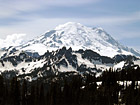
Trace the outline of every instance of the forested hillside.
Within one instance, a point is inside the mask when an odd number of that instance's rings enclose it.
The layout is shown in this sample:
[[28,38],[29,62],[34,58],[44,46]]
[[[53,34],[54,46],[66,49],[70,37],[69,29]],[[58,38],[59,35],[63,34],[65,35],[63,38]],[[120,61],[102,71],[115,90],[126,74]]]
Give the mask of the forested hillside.
[[122,104],[129,105],[139,105],[140,103],[140,87],[139,89],[140,83],[140,67],[138,66],[137,66],[129,68],[120,70],[121,71],[114,71],[114,70],[110,68],[110,70],[104,71],[100,77],[96,77],[95,75],[85,74],[81,75],[75,74],[77,75],[73,75],[73,73],[62,73],[57,76],[44,77],[36,79],[31,82],[21,78],[20,76],[9,79],[6,78],[1,75],[0,78],[0,105],[118,105]]

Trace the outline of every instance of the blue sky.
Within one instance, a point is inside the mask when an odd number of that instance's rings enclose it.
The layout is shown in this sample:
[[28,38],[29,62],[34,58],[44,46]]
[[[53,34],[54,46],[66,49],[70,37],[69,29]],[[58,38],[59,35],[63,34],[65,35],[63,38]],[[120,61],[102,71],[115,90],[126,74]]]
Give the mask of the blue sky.
[[101,27],[105,29],[110,35],[126,46],[132,47],[140,51],[140,0],[0,0],[0,39],[7,39],[8,35],[20,35],[26,34],[26,37],[23,37],[27,40],[34,37],[39,35],[50,29],[56,28],[55,27],[60,24],[63,24],[70,21],[75,22],[79,22],[84,25],[94,27]]

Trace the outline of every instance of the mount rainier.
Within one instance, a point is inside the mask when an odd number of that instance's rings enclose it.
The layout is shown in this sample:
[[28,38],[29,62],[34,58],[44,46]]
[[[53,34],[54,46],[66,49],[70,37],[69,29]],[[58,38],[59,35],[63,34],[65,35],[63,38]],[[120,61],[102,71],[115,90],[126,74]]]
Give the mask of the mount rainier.
[[[115,40],[106,32],[101,28],[92,28],[84,26],[80,23],[68,22],[68,23],[61,25],[57,26],[55,29],[48,31],[44,34],[35,38],[35,39],[28,41],[28,42],[18,46],[11,46],[8,48],[4,48],[0,49],[0,73],[9,77],[17,75],[18,76],[28,77],[28,76],[33,79],[33,78],[45,76],[56,75],[63,72],[84,73],[97,73],[97,75],[101,73],[105,70],[111,68],[117,69],[120,68],[130,65],[130,66],[139,65],[140,59],[139,61],[140,54],[139,52],[131,48],[125,47]],[[130,62],[133,61],[133,63]]]
[[131,55],[140,56],[140,53],[137,51],[131,48],[126,47],[122,45],[117,41],[110,36],[104,29],[100,28],[95,28],[87,27],[79,23],[72,22],[68,22],[68,23],[61,25],[57,26],[55,29],[48,31],[44,34],[22,45],[17,47],[17,49],[23,50],[26,51],[37,52],[41,55],[43,55],[47,50],[52,51],[52,50],[56,50],[63,47],[64,46],[68,47],[66,48],[72,47],[73,50],[84,49],[90,49],[104,56],[113,57],[118,54]]

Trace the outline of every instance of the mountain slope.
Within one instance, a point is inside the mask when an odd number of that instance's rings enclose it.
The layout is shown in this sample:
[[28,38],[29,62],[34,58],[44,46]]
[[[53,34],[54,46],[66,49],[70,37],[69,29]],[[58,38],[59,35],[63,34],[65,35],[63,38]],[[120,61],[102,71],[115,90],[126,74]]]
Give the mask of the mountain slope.
[[56,50],[59,48],[63,48],[61,47],[66,46],[67,48],[72,47],[72,49],[76,50],[81,49],[90,49],[104,56],[113,57],[118,54],[131,55],[140,56],[140,54],[139,52],[134,50],[127,47],[125,47],[120,44],[114,39],[106,32],[101,28],[92,28],[84,26],[81,24],[80,23],[68,22],[68,23],[61,25],[58,26],[53,30],[48,31],[44,34],[28,42],[27,43],[17,47],[17,49],[21,49],[26,51],[37,52],[41,55],[43,55],[47,50],[52,51],[52,50]]
[[131,57],[132,62],[133,61],[135,61],[136,64],[138,60],[136,57],[132,56],[118,55],[113,58],[105,57],[107,56],[102,56],[99,54],[91,50],[83,50],[73,51],[71,48],[67,49],[66,48],[66,47],[61,48],[63,49],[59,49],[55,51],[50,52],[48,51],[43,55],[36,58],[35,58],[31,56],[26,52],[19,52],[18,54],[16,53],[10,56],[5,56],[5,57],[0,59],[0,73],[7,75],[13,76],[17,75],[21,75],[35,77],[45,76],[52,75],[56,75],[63,72],[65,73],[68,72],[72,72],[81,74],[84,73],[91,73],[89,74],[96,73],[98,76],[103,71],[105,70],[113,67],[115,70],[119,68],[120,70],[124,65]]

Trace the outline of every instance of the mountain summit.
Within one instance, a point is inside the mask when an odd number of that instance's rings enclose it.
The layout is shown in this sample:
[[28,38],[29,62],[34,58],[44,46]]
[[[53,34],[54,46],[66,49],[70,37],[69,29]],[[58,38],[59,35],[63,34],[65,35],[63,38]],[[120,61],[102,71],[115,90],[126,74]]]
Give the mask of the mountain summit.
[[69,22],[62,25],[57,26],[55,29],[47,31],[46,33],[28,42],[27,43],[17,47],[17,48],[28,51],[32,51],[37,52],[41,55],[43,54],[48,50],[50,51],[55,50],[64,46],[68,47],[66,48],[72,47],[73,50],[84,49],[90,49],[100,54],[100,55],[112,57],[118,54],[131,55],[140,56],[140,53],[131,48],[125,47],[119,43],[108,34],[104,29],[100,28],[95,28],[87,27],[79,23],[71,22]]

